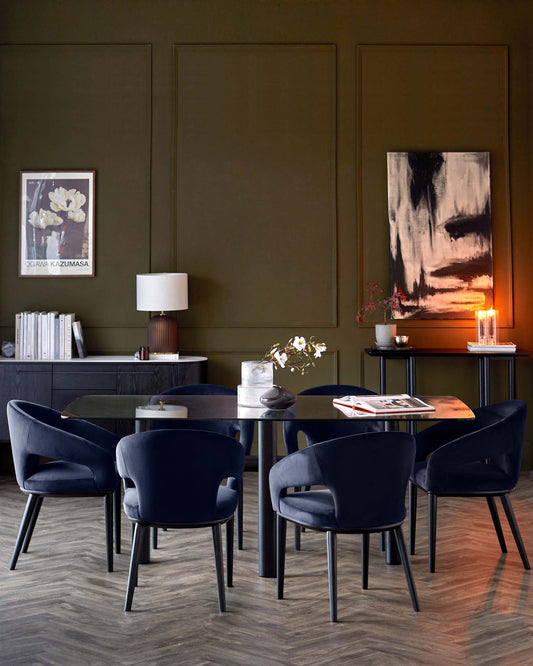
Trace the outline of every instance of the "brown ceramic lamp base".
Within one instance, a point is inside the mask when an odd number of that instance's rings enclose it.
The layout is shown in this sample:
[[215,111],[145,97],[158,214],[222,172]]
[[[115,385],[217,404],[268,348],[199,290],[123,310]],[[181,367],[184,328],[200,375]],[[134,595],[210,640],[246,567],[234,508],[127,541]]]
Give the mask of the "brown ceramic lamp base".
[[177,322],[171,317],[162,312],[161,314],[151,318],[148,325],[148,344],[150,353],[177,353],[177,339],[178,329]]

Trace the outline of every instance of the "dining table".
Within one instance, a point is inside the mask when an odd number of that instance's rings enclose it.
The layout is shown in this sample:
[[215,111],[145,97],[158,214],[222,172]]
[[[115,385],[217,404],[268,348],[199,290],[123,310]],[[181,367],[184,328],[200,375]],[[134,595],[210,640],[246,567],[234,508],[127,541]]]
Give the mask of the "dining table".
[[[238,405],[237,396],[227,395],[90,395],[77,397],[62,410],[62,417],[95,421],[115,419],[134,422],[136,432],[148,430],[153,419],[185,419],[202,421],[237,420],[252,420],[258,425],[258,572],[260,577],[276,577],[276,545],[275,514],[272,507],[269,486],[269,471],[278,459],[277,440],[279,423],[290,420],[309,420],[334,421],[350,419],[384,421],[388,429],[400,429],[414,422],[420,423],[447,420],[465,420],[474,418],[473,412],[463,401],[453,396],[418,396],[423,401],[433,407],[435,411],[403,414],[375,414],[336,408],[331,396],[299,395],[291,407],[281,410]],[[144,561],[149,560],[149,545],[145,550]]]

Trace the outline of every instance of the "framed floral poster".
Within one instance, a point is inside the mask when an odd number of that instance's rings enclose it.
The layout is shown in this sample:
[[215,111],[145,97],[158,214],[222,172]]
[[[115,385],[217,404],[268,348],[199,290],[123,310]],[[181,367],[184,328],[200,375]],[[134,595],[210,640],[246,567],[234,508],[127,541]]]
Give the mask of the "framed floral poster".
[[19,277],[94,277],[94,171],[22,171],[21,177],[19,268]]

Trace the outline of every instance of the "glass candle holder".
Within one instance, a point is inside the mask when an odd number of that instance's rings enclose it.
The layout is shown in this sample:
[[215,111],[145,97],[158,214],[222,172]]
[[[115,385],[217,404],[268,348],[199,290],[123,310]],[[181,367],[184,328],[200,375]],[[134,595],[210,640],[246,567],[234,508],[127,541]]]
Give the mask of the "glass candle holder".
[[492,308],[488,310],[482,310],[476,311],[477,337],[477,343],[485,345],[493,345],[498,343],[498,311]]

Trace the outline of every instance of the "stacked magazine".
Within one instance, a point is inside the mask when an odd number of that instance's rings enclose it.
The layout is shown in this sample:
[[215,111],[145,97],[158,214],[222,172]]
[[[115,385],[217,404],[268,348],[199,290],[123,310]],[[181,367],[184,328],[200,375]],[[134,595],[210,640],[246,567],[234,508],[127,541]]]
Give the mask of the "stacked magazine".
[[426,403],[419,398],[411,396],[407,394],[398,394],[394,395],[350,395],[333,399],[334,406],[340,409],[344,413],[352,416],[351,412],[356,412],[387,415],[388,414],[401,414],[430,412],[435,411],[435,407]]

